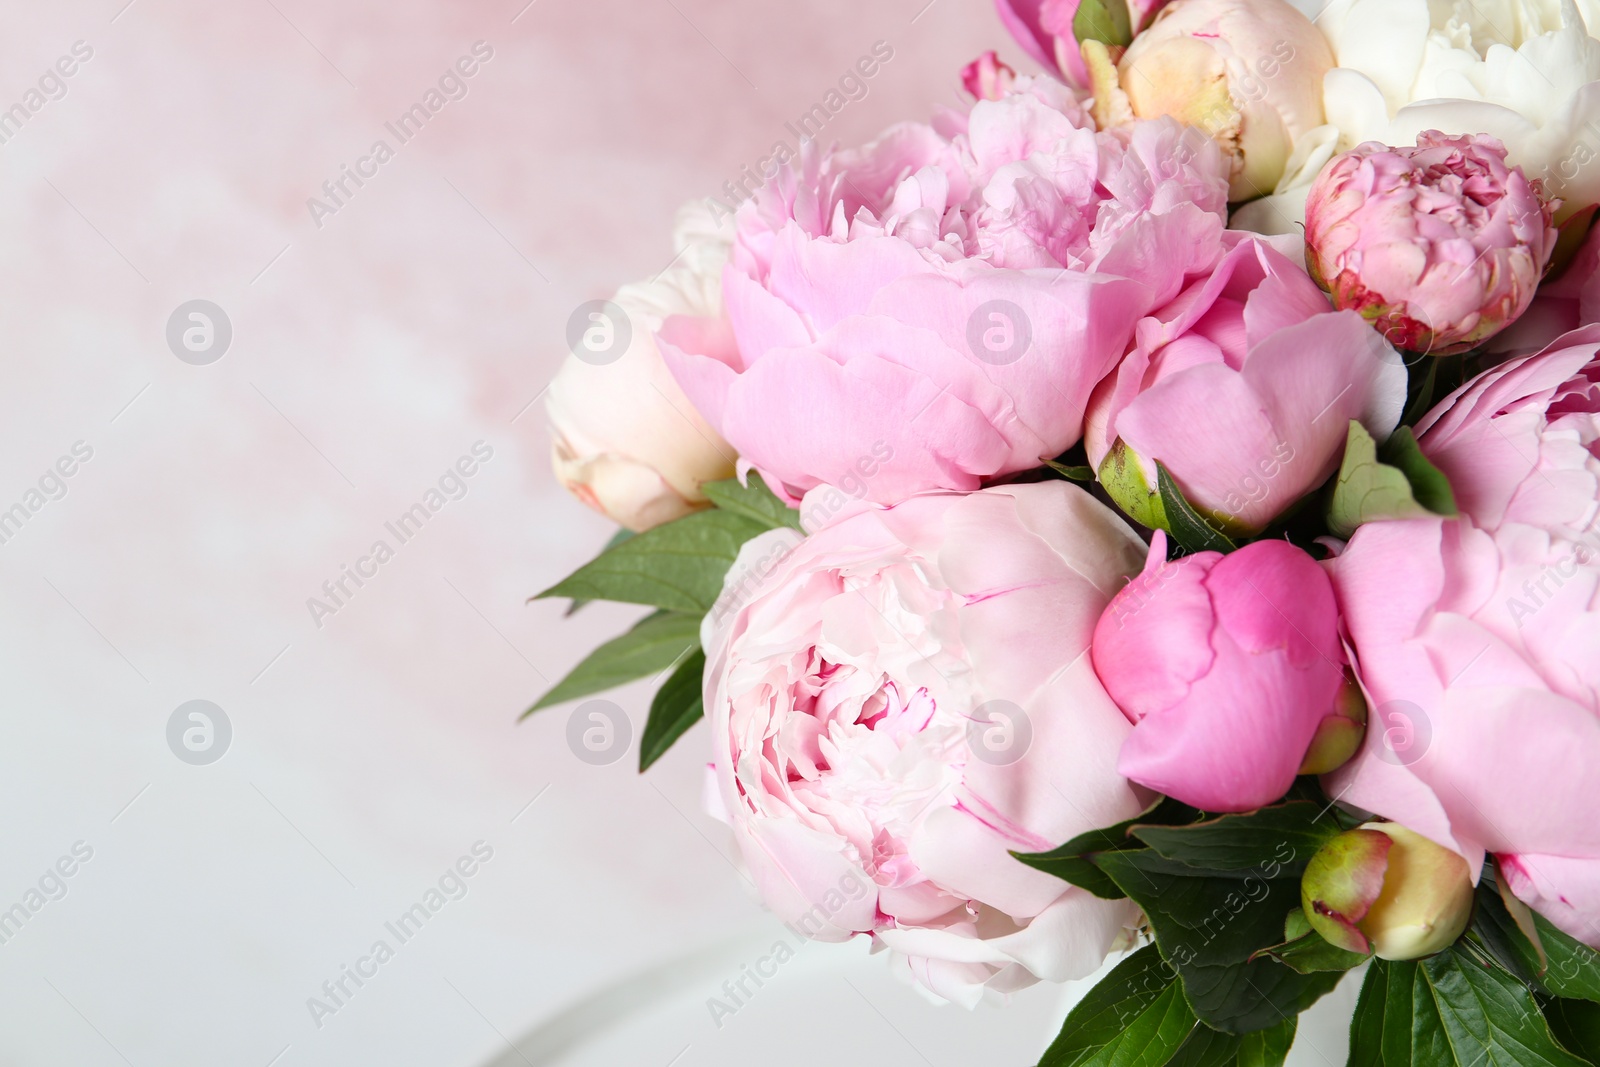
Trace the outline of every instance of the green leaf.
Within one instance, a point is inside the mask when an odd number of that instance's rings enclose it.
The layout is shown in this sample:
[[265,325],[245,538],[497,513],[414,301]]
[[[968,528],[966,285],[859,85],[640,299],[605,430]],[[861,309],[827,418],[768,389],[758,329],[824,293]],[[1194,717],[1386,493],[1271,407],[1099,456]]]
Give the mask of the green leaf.
[[544,708],[602,691],[665,669],[698,644],[700,619],[692,615],[658,611],[641,620],[626,633],[601,645],[525,712],[524,717]]
[[644,771],[663,755],[679,737],[703,717],[702,683],[706,660],[703,652],[698,647],[680,664],[655,695],[641,739],[640,752],[640,772]]
[[1270,1027],[1304,1010],[1336,985],[1341,975],[1335,972],[1299,973],[1274,958],[1255,958],[1260,950],[1283,942],[1284,916],[1299,905],[1299,878],[1291,875],[1268,879],[1255,870],[1210,871],[1191,867],[1148,850],[1098,853],[1092,860],[1144,911],[1161,954],[1177,969],[1189,1003],[1202,1023],[1227,1033],[1240,1034]]
[[1281,873],[1300,875],[1315,852],[1340,832],[1334,820],[1319,821],[1326,808],[1311,801],[1293,801],[1242,814],[1233,814],[1180,826],[1134,826],[1130,832],[1164,856],[1195,867],[1219,870],[1255,869],[1274,879]]
[[1410,426],[1400,426],[1378,451],[1383,462],[1401,471],[1409,482],[1415,501],[1434,514],[1451,517],[1459,513],[1449,480],[1422,452]]
[[1044,460],[1042,465],[1072,481],[1083,482],[1091,482],[1095,480],[1095,473],[1093,468],[1085,465],[1065,465],[1052,460]]
[[1168,529],[1177,543],[1187,552],[1214,551],[1226,553],[1237,547],[1234,541],[1199,514],[1186,499],[1164,464],[1157,461],[1157,480]]
[[1097,896],[1108,899],[1123,899],[1127,895],[1088,858],[1094,853],[1140,847],[1140,842],[1129,835],[1130,828],[1140,824],[1165,824],[1192,821],[1201,816],[1196,810],[1169,798],[1162,798],[1140,815],[1110,827],[1081,834],[1053,850],[1043,853],[1011,853],[1021,862],[1084,888]]
[[1297,1031],[1298,1016],[1291,1016],[1274,1026],[1244,1035],[1240,1038],[1240,1046],[1237,1059],[1238,1067],[1282,1067],[1294,1042]]
[[[607,542],[603,549],[602,553],[636,536],[634,532],[626,528],[619,528]],[[570,617],[592,601],[584,599],[573,599],[562,617]]]
[[[1331,944],[1305,922],[1303,912],[1298,910],[1290,914],[1291,924],[1302,927],[1308,931],[1291,938],[1285,944],[1262,950],[1258,955],[1267,954],[1302,974],[1333,971],[1342,972],[1355,968],[1369,959],[1367,954],[1352,952]],[[1298,916],[1302,922],[1297,924],[1292,921]]]
[[1073,33],[1076,41],[1095,40],[1110,46],[1125,47],[1131,43],[1133,37],[1126,0],[1081,0],[1073,20]]
[[538,594],[538,598],[569,597],[576,599],[600,599],[645,604],[673,611],[702,615],[711,608],[722,588],[723,578],[744,542],[766,531],[765,527],[751,518],[715,509],[697,512],[653,528],[610,549],[557,584]]
[[1197,1025],[1174,1057],[1168,1061],[1166,1067],[1236,1067],[1242,1039],[1238,1036],[1223,1033],[1202,1025]]
[[1162,1067],[1180,1049],[1195,1027],[1195,1018],[1172,974],[1154,946],[1146,946],[1125,959],[1087,993],[1069,1013],[1057,1038],[1041,1057],[1038,1067]]
[[705,483],[701,487],[703,493],[717,508],[754,520],[769,528],[789,527],[798,531],[801,527],[799,512],[788,506],[769,490],[759,473],[751,470],[744,485],[737,478]]
[[1351,1030],[1350,1064],[1395,1067],[1588,1067],[1587,1063],[1560,1047],[1531,992],[1507,972],[1477,962],[1456,946],[1421,961],[1394,962],[1374,959],[1363,986]]
[[1486,867],[1479,887],[1472,933],[1509,973],[1525,983],[1531,983],[1557,997],[1580,999],[1600,1003],[1600,953],[1568,935],[1537,913],[1532,914],[1533,926],[1544,952],[1544,958],[1510,914],[1499,894],[1494,872]]
[[1557,998],[1542,1003],[1543,1013],[1554,1035],[1563,1047],[1594,1062],[1600,1062],[1600,1005],[1584,1000]]
[[1351,419],[1345,452],[1328,511],[1329,530],[1338,537],[1347,538],[1363,523],[1378,519],[1405,519],[1442,515],[1453,516],[1456,512],[1452,493],[1445,477],[1421,453],[1409,428],[1398,429],[1385,449],[1386,462],[1380,462],[1376,441],[1358,421]]

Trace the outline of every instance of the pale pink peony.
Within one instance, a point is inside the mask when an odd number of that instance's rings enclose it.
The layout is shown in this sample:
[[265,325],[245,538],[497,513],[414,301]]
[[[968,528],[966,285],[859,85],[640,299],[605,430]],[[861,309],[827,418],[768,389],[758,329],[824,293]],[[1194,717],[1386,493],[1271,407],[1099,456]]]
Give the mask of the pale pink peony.
[[1188,501],[1227,530],[1245,534],[1262,528],[1336,471],[1353,418],[1381,439],[1397,425],[1406,394],[1406,372],[1396,353],[1353,312],[1335,312],[1304,270],[1267,241],[1229,232],[1230,250],[1211,274],[1194,280],[1178,297],[1139,324],[1130,353],[1093,393],[1084,436],[1088,456],[1108,491],[1131,516],[1150,527],[1168,526],[1157,492],[1157,461],[1166,466]]
[[1334,595],[1327,577],[1307,553],[1285,541],[1260,540],[1228,554],[1203,552],[1167,562],[1165,537],[1157,533],[1143,572],[1114,598],[1096,628],[1093,640],[1093,666],[1109,694],[1136,726],[1119,755],[1118,770],[1130,779],[1207,812],[1240,812],[1274,802],[1290,788],[1320,723],[1333,714],[1344,676]]
[[1096,382],[1116,364],[1138,318],[1175,295],[1187,275],[1211,269],[1220,253],[1225,192],[1218,152],[1202,134],[1167,121],[1097,135],[1066,88],[1041,79],[1018,79],[1014,92],[931,125],[899,125],[862,150],[807,155],[738,212],[738,235],[723,285],[728,320],[670,319],[658,338],[669,365],[698,410],[776,490],[794,500],[818,485],[835,483],[876,451],[892,453],[865,486],[869,500],[890,504],[925,489],[977,489],[985,478],[1031,468],[1071,446],[1081,435],[1084,406]]
[[1117,754],[1131,728],[1096,679],[1087,650],[1095,622],[1119,586],[1140,567],[1143,546],[1127,525],[1082,489],[1058,482],[1003,486],[971,494],[925,494],[884,509],[862,505],[802,540],[790,531],[774,531],[747,543],[701,633],[707,657],[704,687],[718,796],[755,884],[777,917],[821,941],[865,936],[891,951],[901,972],[937,996],[969,1005],[1031,984],[1080,977],[1094,971],[1138,912],[1129,902],[1104,900],[1014,860],[1007,852],[1048,850],[1077,834],[1134,816],[1152,799],[1116,773]]
[[1392,147],[1369,141],[1334,159],[1313,183],[1306,205],[1307,263],[1340,307],[1358,311],[1399,348],[1436,355],[1456,354],[1476,347],[1519,317],[1528,308],[1556,242],[1549,204],[1520,168],[1507,166],[1503,144],[1490,136],[1449,136],[1428,130],[1418,135],[1415,147]]
[[1572,935],[1600,947],[1600,823],[1592,816],[1600,802],[1600,358],[1600,326],[1567,334],[1541,354],[1507,363],[1481,375],[1448,398],[1420,424],[1422,449],[1452,482],[1462,518],[1372,522],[1359,528],[1331,568],[1359,674],[1374,706],[1367,742],[1357,759],[1329,779],[1330,789],[1354,805],[1396,820],[1461,853],[1476,872],[1486,852],[1497,855],[1513,892]]

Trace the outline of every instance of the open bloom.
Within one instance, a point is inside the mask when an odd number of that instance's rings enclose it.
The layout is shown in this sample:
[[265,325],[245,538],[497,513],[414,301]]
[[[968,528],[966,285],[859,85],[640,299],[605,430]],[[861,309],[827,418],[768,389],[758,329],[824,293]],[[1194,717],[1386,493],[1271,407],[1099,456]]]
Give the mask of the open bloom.
[[625,527],[639,532],[707,505],[699,485],[734,475],[734,451],[696,412],[664,364],[653,335],[667,317],[680,314],[716,316],[721,312],[720,276],[731,239],[698,203],[681,210],[674,241],[679,255],[671,267],[654,280],[623,286],[609,302],[592,302],[580,309],[568,339],[572,349],[549,386],[545,405],[553,436],[552,457],[558,480],[581,501]]
[[1335,587],[1372,712],[1367,741],[1355,760],[1330,778],[1330,789],[1360,808],[1391,818],[1460,853],[1476,872],[1486,852],[1495,854],[1513,892],[1573,936],[1600,946],[1600,824],[1584,815],[1600,804],[1600,364],[1600,326],[1568,334],[1543,353],[1495,367],[1454,393],[1419,425],[1421,449],[1450,478],[1462,518],[1372,522],[1360,527],[1332,565]]
[[1307,262],[1341,308],[1357,310],[1398,348],[1439,355],[1469,351],[1520,316],[1529,306],[1557,240],[1548,205],[1520,169],[1506,166],[1504,146],[1489,136],[1447,136],[1431,130],[1418,135],[1415,148],[1366,143],[1336,158],[1315,181],[1306,204]]
[[1165,562],[1166,537],[1157,533],[1143,573],[1116,595],[1095,629],[1092,648],[1095,671],[1118,706],[1136,724],[1119,757],[1118,770],[1132,780],[1206,811],[1248,811],[1272,802],[1288,791],[1322,721],[1334,715],[1344,676],[1333,592],[1327,577],[1307,553],[1285,541],[1261,540],[1231,553],[1204,552]]
[[1114,68],[1108,50],[1092,41],[1083,48],[1094,85],[1096,120],[1103,126],[1166,114],[1207,131],[1219,142],[1230,162],[1230,200],[1249,200],[1271,192],[1282,175],[1297,139],[1323,123],[1321,83],[1333,60],[1326,43],[1308,18],[1285,0],[1176,0],[1161,9],[1150,27],[1134,39]]
[[1205,135],[1168,120],[1098,135],[1064,85],[1019,77],[1010,93],[929,125],[902,124],[863,150],[812,154],[739,209],[737,240],[723,281],[728,321],[675,318],[659,336],[667,361],[693,403],[775,490],[792,501],[820,484],[833,484],[875,451],[893,454],[866,484],[867,498],[889,504],[926,489],[976,489],[985,478],[1035,467],[1077,441],[1089,392],[1118,360],[1138,318],[1173,296],[1189,273],[1209,269],[1219,255],[1225,197],[1220,156]]
[[1114,373],[1099,385],[1089,406],[1085,437],[1088,456],[1109,493],[1131,516],[1150,527],[1167,527],[1158,488],[1156,463],[1163,464],[1191,503],[1227,529],[1244,533],[1258,530],[1335,472],[1354,418],[1381,439],[1397,425],[1405,398],[1406,372],[1395,351],[1354,312],[1335,312],[1305,271],[1266,241],[1230,233],[1231,249],[1211,274],[1195,279],[1175,300],[1138,324],[1133,347]]
[[967,1004],[1044,980],[1068,980],[1092,972],[1138,912],[1128,901],[1103,900],[1014,860],[1007,851],[1046,850],[1079,833],[1137,815],[1151,798],[1116,773],[1117,753],[1131,727],[1097,681],[1086,653],[1095,621],[1120,584],[1139,567],[1142,544],[1123,522],[1086,492],[1060,482],[1007,486],[969,494],[925,494],[883,510],[863,506],[803,539],[776,530],[746,544],[701,632],[707,657],[704,690],[718,796],[750,872],[767,905],[793,928],[825,941],[864,935],[892,951],[902,973],[941,997]]
[[1331,0],[1316,21],[1332,48],[1335,64],[1322,83],[1326,123],[1302,136],[1273,196],[1240,209],[1234,224],[1274,234],[1297,230],[1311,183],[1332,157],[1367,141],[1407,146],[1423,131],[1490,135],[1506,146],[1508,162],[1543,183],[1546,195],[1561,201],[1558,222],[1600,201],[1600,43],[1600,3],[1595,0],[1511,0],[1491,5],[1459,0]]

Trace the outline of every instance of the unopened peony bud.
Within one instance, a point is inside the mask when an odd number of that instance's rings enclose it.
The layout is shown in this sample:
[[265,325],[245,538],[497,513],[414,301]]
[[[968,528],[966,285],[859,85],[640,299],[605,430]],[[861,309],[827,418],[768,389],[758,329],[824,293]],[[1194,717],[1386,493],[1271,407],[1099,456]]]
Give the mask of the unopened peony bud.
[[1298,772],[1303,775],[1318,775],[1328,773],[1342,766],[1352,758],[1359,749],[1365,736],[1368,713],[1367,703],[1358,685],[1347,675],[1336,702],[1334,711],[1320,722]]
[[1370,141],[1334,159],[1311,186],[1306,205],[1307,266],[1341,309],[1357,310],[1398,348],[1440,356],[1468,351],[1510,324],[1528,308],[1555,246],[1557,233],[1551,224],[1552,206],[1519,168],[1508,166],[1502,142],[1484,135],[1451,136],[1428,130],[1417,137],[1416,146],[1394,148]]
[[1231,158],[1230,200],[1243,201],[1271,193],[1284,172],[1297,138],[1323,123],[1323,76],[1335,64],[1327,42],[1308,18],[1284,0],[1177,0],[1162,9],[1148,29],[1136,36],[1118,63],[1100,42],[1084,41],[1083,56],[1093,85],[1096,121],[1108,127],[1131,119],[1169,115],[1210,132]]
[[1000,60],[994,50],[984,53],[963,68],[961,76],[964,88],[975,98],[981,100],[999,100],[1010,91],[1015,81],[1015,71]]
[[1335,838],[1314,855],[1302,878],[1302,905],[1308,921],[1330,943],[1353,952],[1370,952],[1385,960],[1411,960],[1439,952],[1454,942],[1466,928],[1472,911],[1473,889],[1468,863],[1457,853],[1396,823],[1370,823]]

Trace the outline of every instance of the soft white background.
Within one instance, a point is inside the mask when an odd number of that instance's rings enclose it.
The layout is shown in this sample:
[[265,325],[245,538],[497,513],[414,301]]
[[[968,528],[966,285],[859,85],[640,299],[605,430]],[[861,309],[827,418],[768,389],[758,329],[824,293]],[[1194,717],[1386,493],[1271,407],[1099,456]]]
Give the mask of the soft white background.
[[[0,1065],[342,1065],[864,1063],[950,1066],[1031,1063],[1054,1031],[1071,990],[1036,988],[1007,1010],[933,1008],[854,947],[810,945],[719,1032],[704,999],[782,933],[745,892],[718,826],[699,811],[701,730],[641,778],[633,754],[606,768],[581,764],[564,744],[567,708],[515,719],[548,684],[637,613],[601,605],[563,622],[558,603],[524,601],[594,552],[610,531],[553,485],[539,404],[574,306],[666,265],[671,212],[751,164],[878,39],[896,56],[829,130],[847,142],[955,99],[958,67],[986,47],[1017,58],[985,0],[923,1],[447,0],[4,0],[0,22],[0,109],[11,106],[79,39],[95,54],[0,152],[0,509],[11,506],[79,439],[94,456],[0,553],[0,903],[7,908],[80,839],[94,855],[0,952]],[[495,849],[463,900],[452,902],[319,1029],[305,1004],[479,839]],[[305,204],[479,39],[495,52],[468,88],[319,229]],[[480,439],[495,458],[336,615],[314,626],[305,601],[358,556]],[[220,363],[191,367],[167,350],[164,323],[177,304],[199,296],[226,309],[235,337]],[[224,707],[235,735],[220,763],[190,767],[166,748],[167,717],[195,697]],[[1296,1063],[1343,1063],[1338,1012],[1302,1041]],[[640,683],[615,697],[641,726],[650,688]]]

